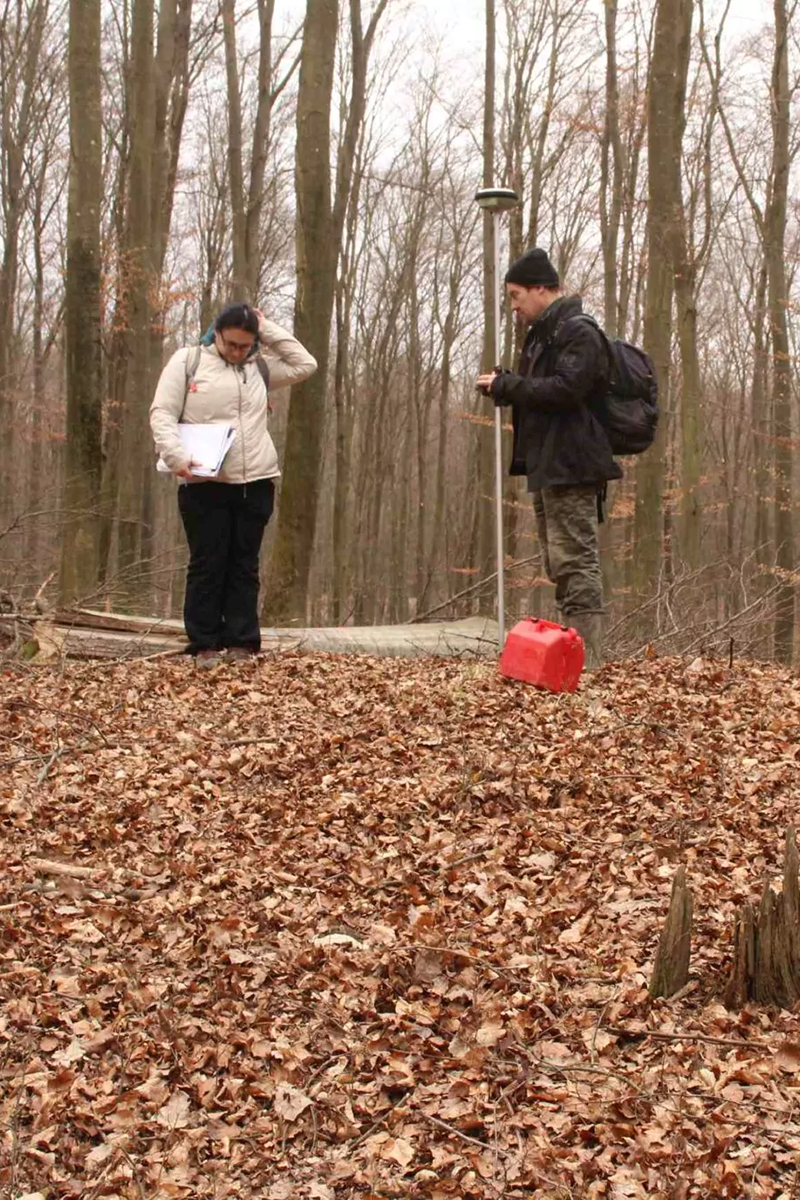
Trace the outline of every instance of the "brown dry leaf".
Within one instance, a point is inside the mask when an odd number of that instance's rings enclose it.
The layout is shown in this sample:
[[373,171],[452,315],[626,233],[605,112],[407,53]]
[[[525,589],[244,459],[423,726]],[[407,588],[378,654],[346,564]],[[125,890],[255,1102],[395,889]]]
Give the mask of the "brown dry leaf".
[[588,913],[576,921],[559,935],[558,940],[559,944],[566,945],[577,945],[581,943],[592,919],[592,914]]
[[380,1157],[384,1160],[391,1160],[406,1168],[415,1157],[415,1152],[410,1142],[401,1137],[387,1139],[380,1148]]
[[175,1091],[169,1099],[158,1111],[155,1118],[158,1123],[169,1129],[185,1128],[189,1123],[191,1104],[189,1096],[181,1091]]
[[335,1200],[335,1192],[326,1184],[321,1182],[313,1181],[308,1184],[309,1190],[309,1194],[310,1200]]
[[289,1122],[295,1121],[312,1103],[311,1099],[299,1089],[286,1083],[282,1083],[277,1086],[274,1102],[274,1111],[285,1120]]
[[775,1061],[782,1071],[789,1073],[795,1073],[800,1070],[800,1044],[794,1042],[786,1041],[780,1045],[775,1057]]
[[[573,696],[553,696],[499,678],[492,663],[356,659],[291,652],[201,675],[184,661],[60,664],[0,675],[0,730],[7,739],[0,793],[5,868],[0,879],[2,1119],[18,1136],[18,1191],[60,1196],[66,1179],[87,1178],[111,1196],[208,1197],[220,1179],[233,1197],[329,1200],[331,1195],[436,1193],[444,1200],[495,1194],[501,1175],[509,1200],[528,1195],[680,1197],[685,1175],[699,1196],[735,1195],[752,1186],[754,1200],[776,1200],[800,1148],[794,1117],[800,1058],[795,1015],[752,1006],[729,1014],[719,1003],[734,916],[767,876],[781,879],[783,825],[800,803],[800,684],[783,668],[704,663],[696,672],[667,659],[612,664]],[[666,1003],[650,1001],[645,990],[674,872],[685,861],[694,891],[693,993]],[[29,861],[38,857],[82,867],[114,889],[30,887]]]
[[477,1045],[487,1047],[494,1046],[504,1036],[505,1030],[502,1021],[495,1020],[483,1024],[477,1031],[475,1040]]

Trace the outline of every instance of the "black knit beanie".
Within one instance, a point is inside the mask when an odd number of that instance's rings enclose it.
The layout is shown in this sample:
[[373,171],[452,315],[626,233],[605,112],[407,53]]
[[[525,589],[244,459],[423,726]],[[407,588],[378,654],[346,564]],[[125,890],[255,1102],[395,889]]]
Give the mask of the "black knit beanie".
[[540,286],[557,288],[559,284],[558,274],[550,261],[546,252],[538,248],[534,248],[528,251],[511,265],[505,276],[505,284],[516,284],[526,287]]

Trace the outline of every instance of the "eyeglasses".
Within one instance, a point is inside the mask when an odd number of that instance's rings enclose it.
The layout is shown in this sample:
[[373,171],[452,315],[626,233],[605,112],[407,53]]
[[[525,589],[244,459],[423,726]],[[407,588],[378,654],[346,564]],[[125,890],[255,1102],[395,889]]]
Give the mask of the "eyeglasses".
[[220,333],[218,335],[225,349],[229,353],[245,354],[251,351],[255,340],[252,338],[245,342],[231,339]]

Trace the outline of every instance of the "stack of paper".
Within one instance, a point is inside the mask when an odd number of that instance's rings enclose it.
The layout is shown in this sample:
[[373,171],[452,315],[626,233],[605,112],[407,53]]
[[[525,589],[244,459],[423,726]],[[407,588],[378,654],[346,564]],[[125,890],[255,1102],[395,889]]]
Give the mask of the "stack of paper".
[[[178,423],[178,431],[185,449],[192,462],[192,473],[197,476],[213,478],[217,476],[223,461],[236,436],[233,426],[229,424],[194,424]],[[170,469],[160,457],[157,463],[157,470],[168,473]]]

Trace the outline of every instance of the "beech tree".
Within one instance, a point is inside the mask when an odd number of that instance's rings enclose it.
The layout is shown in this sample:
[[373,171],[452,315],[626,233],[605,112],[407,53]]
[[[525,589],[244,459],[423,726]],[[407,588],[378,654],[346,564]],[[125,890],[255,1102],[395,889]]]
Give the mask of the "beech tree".
[[[661,394],[665,400],[670,396],[676,226],[676,216],[681,206],[681,152],[685,115],[684,107],[692,17],[692,0],[657,0],[655,28],[651,61],[648,113],[648,156],[647,287],[644,320],[644,342],[655,363]],[[663,503],[665,479],[666,424],[662,419],[656,441],[637,468],[634,582],[639,593],[646,594],[659,586],[663,557]]]
[[338,30],[338,0],[307,0],[297,105],[296,188],[297,209],[295,334],[317,359],[318,372],[294,391],[288,422],[284,460],[284,478],[264,610],[275,620],[289,620],[305,613],[320,487],[331,325],[333,311],[337,257],[343,235],[357,143],[364,116],[368,63],[378,25],[389,0],[378,0],[364,29],[360,0],[350,0],[351,94],[337,155],[335,188],[332,196],[330,176],[331,103]]
[[99,567],[99,514],[101,462],[102,373],[101,364],[101,276],[100,213],[102,190],[101,42],[101,0],[70,0],[69,53],[70,113],[70,155],[65,329],[66,335],[67,428],[63,507],[64,513],[59,588],[61,603],[67,605],[90,593],[97,582]]
[[775,622],[775,654],[781,662],[792,662],[795,625],[795,592],[793,574],[796,559],[794,543],[792,378],[787,316],[788,298],[786,256],[786,241],[789,175],[792,159],[790,144],[791,101],[793,88],[789,75],[790,16],[795,12],[782,0],[774,0],[774,47],[770,93],[771,103],[772,165],[764,223],[768,305],[770,329],[775,458],[775,522],[776,564],[781,586],[776,599]]
[[294,57],[281,77],[276,77],[276,66],[281,67],[282,53],[274,64],[273,43],[274,0],[258,0],[258,62],[256,82],[256,100],[249,154],[249,181],[245,181],[244,132],[240,75],[237,55],[235,0],[222,0],[228,111],[228,175],[230,190],[232,226],[232,274],[230,284],[231,298],[257,302],[261,260],[261,225],[267,186],[266,173],[272,138],[272,117],[274,105],[296,70],[300,56]]
[[26,153],[36,135],[36,104],[39,80],[38,69],[51,10],[50,0],[3,0],[0,9],[0,215],[3,248],[0,254],[0,426],[4,432],[5,449],[0,459],[0,511],[8,516],[12,496],[13,466],[17,452],[15,398],[17,379],[14,348],[18,344],[15,316],[20,270],[20,242],[24,219],[27,184],[24,167]]

